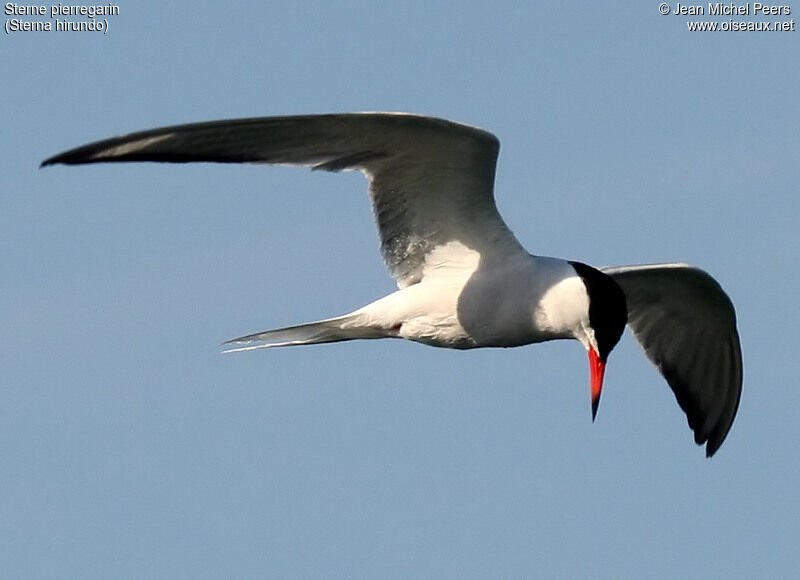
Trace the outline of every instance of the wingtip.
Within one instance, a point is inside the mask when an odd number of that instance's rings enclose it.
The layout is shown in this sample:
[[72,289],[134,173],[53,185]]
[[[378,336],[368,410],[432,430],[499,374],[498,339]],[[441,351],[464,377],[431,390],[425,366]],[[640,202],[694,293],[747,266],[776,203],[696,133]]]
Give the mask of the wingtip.
[[706,458],[711,458],[720,448],[725,437],[721,439],[717,438],[709,438],[706,444]]
[[715,454],[721,446],[721,442],[713,442],[709,440],[706,445],[705,454],[706,458],[710,458],[715,455]]
[[39,166],[40,168],[58,164],[65,164],[76,163],[76,161],[71,161],[67,151],[66,153],[60,153],[56,155],[50,157],[42,161]]

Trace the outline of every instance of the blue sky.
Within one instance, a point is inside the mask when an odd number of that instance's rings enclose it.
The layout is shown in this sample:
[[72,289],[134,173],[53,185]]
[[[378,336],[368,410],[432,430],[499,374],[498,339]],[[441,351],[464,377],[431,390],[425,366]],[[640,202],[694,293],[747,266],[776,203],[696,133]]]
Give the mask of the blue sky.
[[[795,577],[799,524],[797,302],[800,52],[798,32],[688,33],[685,17],[659,14],[657,2],[494,3],[481,6],[427,1],[392,7],[373,2],[203,3],[122,2],[106,33],[15,32],[4,36],[3,194],[0,198],[0,457],[0,570],[12,578],[230,578]],[[605,265],[687,260],[717,276],[737,306],[746,380],[738,418],[718,455],[705,460],[668,388],[628,333],[610,357],[598,420],[591,423],[586,357],[579,343],[564,341],[516,349],[454,352],[398,341],[365,341],[222,356],[219,342],[242,334],[343,313],[391,291],[394,282],[384,273],[362,176],[254,166],[126,164],[37,169],[41,159],[92,140],[162,125],[222,118],[390,109],[441,116],[489,129],[502,140],[496,190],[500,211],[529,251]]]

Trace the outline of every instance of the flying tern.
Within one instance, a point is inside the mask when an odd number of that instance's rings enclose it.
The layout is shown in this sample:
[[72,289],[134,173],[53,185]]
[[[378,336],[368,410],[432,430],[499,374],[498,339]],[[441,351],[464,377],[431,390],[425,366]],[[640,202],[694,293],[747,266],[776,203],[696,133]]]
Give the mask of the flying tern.
[[705,444],[707,457],[715,453],[727,435],[738,408],[742,382],[742,360],[734,307],[717,281],[700,269],[680,263],[595,268],[577,261],[531,255],[525,250],[501,218],[494,201],[493,186],[499,142],[493,134],[477,128],[437,118],[397,113],[354,113],[254,118],[197,123],[153,129],[99,141],[61,153],[44,161],[41,165],[131,161],[256,163],[304,166],[327,171],[360,170],[366,175],[383,257],[398,290],[350,313],[310,323],[251,334],[228,341],[233,351],[363,339],[400,338],[444,348],[512,347],[556,339],[578,339],[589,355],[592,418],[596,416],[607,358],[628,325],[647,356],[662,373],[686,415],[697,444]]

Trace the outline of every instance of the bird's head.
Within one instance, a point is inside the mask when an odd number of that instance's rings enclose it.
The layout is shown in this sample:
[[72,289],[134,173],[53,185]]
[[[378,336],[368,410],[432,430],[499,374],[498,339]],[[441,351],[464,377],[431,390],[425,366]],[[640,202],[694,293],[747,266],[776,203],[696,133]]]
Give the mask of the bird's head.
[[609,276],[598,270],[580,262],[570,262],[583,282],[588,300],[588,312],[574,336],[587,348],[591,377],[591,400],[593,421],[596,415],[602,389],[605,367],[608,356],[621,337],[627,322],[627,309],[625,296],[619,285]]

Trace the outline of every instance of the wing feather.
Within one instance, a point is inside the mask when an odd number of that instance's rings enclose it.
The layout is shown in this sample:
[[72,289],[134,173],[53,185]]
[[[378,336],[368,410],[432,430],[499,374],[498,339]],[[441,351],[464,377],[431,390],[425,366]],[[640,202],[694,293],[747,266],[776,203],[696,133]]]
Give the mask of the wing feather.
[[493,185],[499,142],[492,134],[479,129],[436,118],[390,113],[353,113],[242,119],[180,125],[144,131],[92,143],[49,158],[41,165],[131,161],[187,162],[200,161],[239,163],[244,162],[297,165],[332,171],[355,169],[363,171],[370,180],[370,194],[379,231],[383,257],[391,274],[402,288],[422,279],[426,258],[434,248],[455,240],[478,252],[520,251],[521,247],[500,217],[494,202]]
[[672,389],[680,406],[686,414],[697,444],[706,444],[706,455],[712,456],[723,442],[733,423],[740,399],[743,375],[741,350],[733,304],[716,280],[703,271],[685,264],[655,264],[651,265],[602,268],[604,272],[612,276],[625,292],[629,313],[628,323],[647,356],[658,368]]

